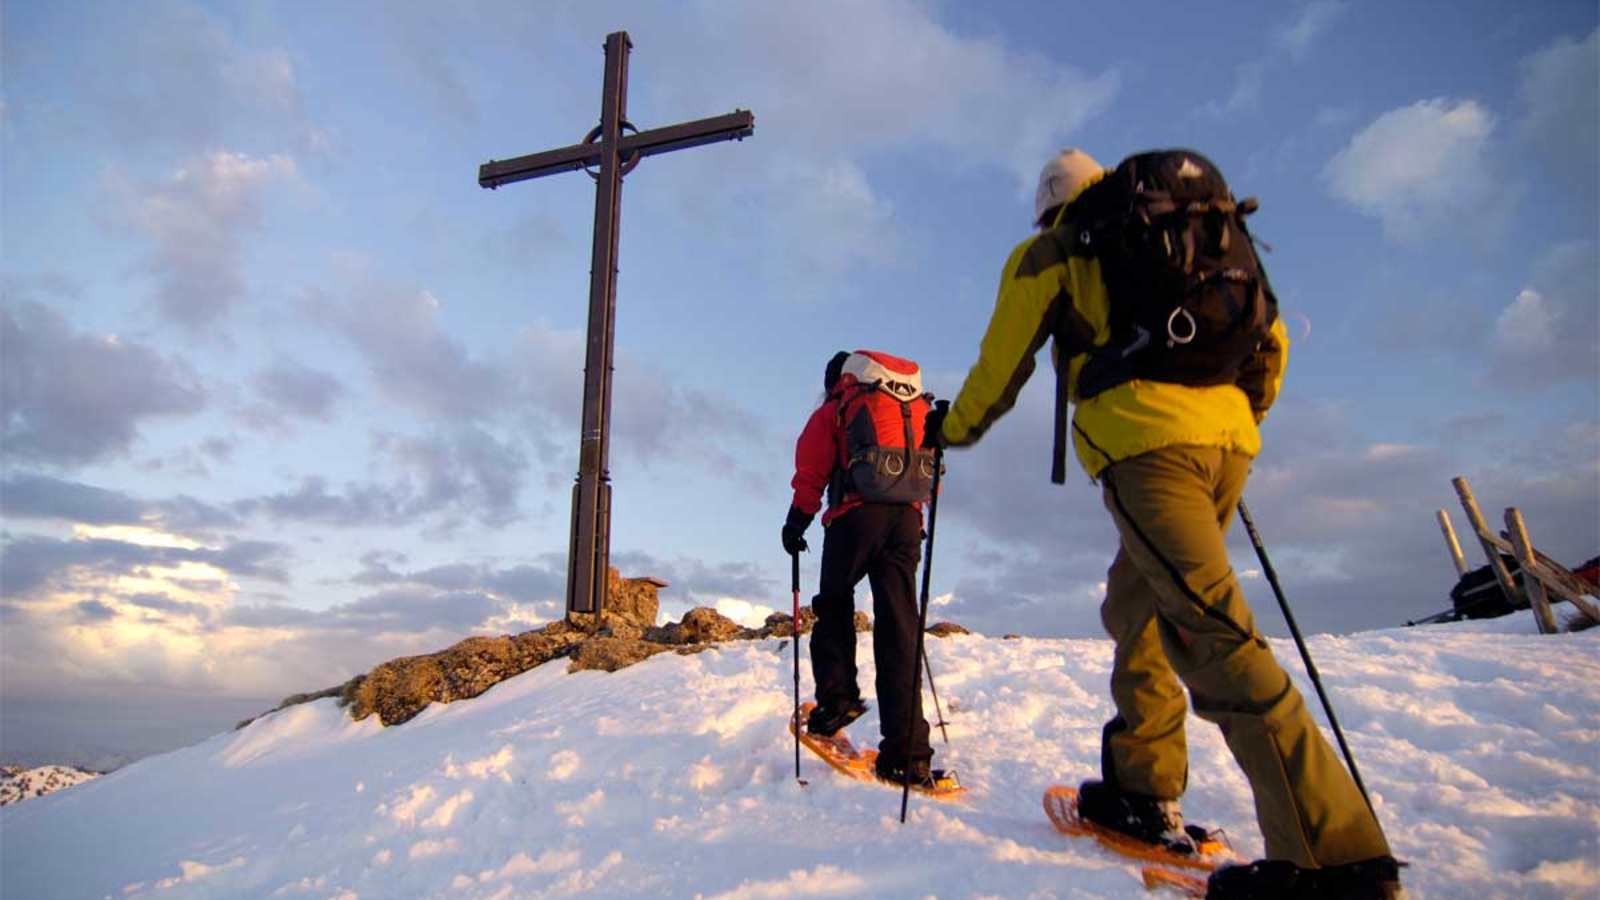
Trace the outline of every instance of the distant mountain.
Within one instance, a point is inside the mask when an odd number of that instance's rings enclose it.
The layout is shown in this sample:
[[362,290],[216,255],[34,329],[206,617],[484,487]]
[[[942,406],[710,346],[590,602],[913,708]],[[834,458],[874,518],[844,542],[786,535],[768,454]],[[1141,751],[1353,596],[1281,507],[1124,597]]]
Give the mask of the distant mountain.
[[0,766],[0,807],[68,788],[99,777],[98,773],[70,766],[48,765],[34,768],[26,768],[19,766]]

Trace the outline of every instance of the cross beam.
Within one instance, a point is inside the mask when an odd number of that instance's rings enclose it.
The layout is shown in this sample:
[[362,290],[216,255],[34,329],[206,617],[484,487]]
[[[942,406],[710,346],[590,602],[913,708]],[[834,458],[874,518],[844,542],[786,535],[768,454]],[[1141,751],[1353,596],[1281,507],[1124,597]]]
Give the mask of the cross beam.
[[486,189],[584,167],[597,180],[578,473],[574,487],[568,565],[567,612],[593,614],[596,628],[605,603],[608,579],[611,490],[609,475],[609,441],[621,179],[645,157],[725,140],[740,140],[753,134],[753,115],[745,110],[641,132],[626,120],[627,64],[632,45],[626,31],[607,35],[600,123],[579,144],[481,165],[477,182]]
[[[616,148],[626,167],[641,158],[675,150],[728,140],[740,140],[753,134],[753,115],[750,111],[740,110],[732,113],[642,132],[621,138]],[[598,162],[601,151],[596,143],[586,142],[502,161],[491,161],[480,166],[479,183],[481,187],[493,189],[503,185],[592,166]]]

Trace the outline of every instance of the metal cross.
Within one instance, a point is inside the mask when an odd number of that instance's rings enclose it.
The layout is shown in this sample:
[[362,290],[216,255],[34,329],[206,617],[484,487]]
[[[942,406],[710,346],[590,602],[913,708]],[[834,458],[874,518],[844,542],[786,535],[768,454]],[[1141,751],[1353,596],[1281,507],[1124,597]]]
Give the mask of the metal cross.
[[632,45],[626,32],[619,31],[606,36],[601,122],[578,144],[479,166],[478,185],[487,188],[582,168],[597,180],[579,464],[574,490],[568,564],[567,613],[596,613],[596,626],[605,603],[608,578],[611,495],[608,463],[621,179],[646,156],[732,139],[741,140],[753,133],[753,114],[746,110],[641,132],[626,119],[627,67]]

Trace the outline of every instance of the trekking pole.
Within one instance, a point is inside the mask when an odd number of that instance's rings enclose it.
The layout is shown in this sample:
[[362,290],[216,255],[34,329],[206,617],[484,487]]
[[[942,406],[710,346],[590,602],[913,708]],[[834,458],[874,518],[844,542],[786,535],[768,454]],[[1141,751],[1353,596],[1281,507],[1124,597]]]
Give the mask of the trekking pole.
[[[905,734],[908,740],[913,731],[920,690],[922,664],[926,659],[924,652],[924,639],[929,598],[930,575],[933,553],[943,453],[943,446],[935,448],[928,526],[927,548],[922,581],[915,653],[918,659],[913,666],[913,681],[908,708]],[[908,805],[911,779],[911,767],[908,747],[908,754],[903,767],[903,790],[900,823],[905,823]],[[941,400],[936,405],[942,417],[948,409],[949,402]],[[941,727],[943,717],[940,713]],[[931,667],[929,671],[931,684]]]
[[800,592],[800,565],[798,552],[791,553],[793,605],[792,610],[792,629],[794,665],[794,710],[791,727],[794,732],[795,776],[799,785],[804,786],[808,783],[801,777],[800,762],[799,712],[800,708],[800,665],[799,658],[800,636],[799,600]]
[[1307,668],[1308,675],[1328,716],[1333,731],[1354,780],[1370,810],[1376,817],[1376,812],[1322,683],[1319,674],[1302,637],[1259,534],[1242,498],[1237,506],[1239,514],[1263,567],[1264,572],[1275,594],[1289,628]]
[[944,742],[948,747],[949,743],[945,719],[934,682],[931,667],[931,662],[927,654],[923,652],[922,657],[925,670],[928,678],[930,690],[936,711],[937,719],[936,723],[940,730]]

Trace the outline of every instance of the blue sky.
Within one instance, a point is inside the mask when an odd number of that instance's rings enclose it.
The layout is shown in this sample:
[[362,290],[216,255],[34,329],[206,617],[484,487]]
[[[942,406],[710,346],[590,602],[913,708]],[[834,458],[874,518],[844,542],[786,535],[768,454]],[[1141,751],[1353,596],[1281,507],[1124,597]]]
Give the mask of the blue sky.
[[[1303,629],[1340,631],[1394,625],[1444,608],[1454,576],[1432,516],[1442,506],[1465,528],[1448,479],[1467,474],[1495,525],[1504,506],[1522,507],[1537,545],[1571,564],[1600,552],[1600,100],[1600,40],[1594,3],[960,3],[398,4],[170,3],[10,3],[4,7],[0,346],[2,368],[0,754],[44,751],[19,744],[45,699],[61,710],[149,709],[151,721],[201,702],[239,705],[334,684],[389,657],[438,649],[468,634],[526,630],[560,615],[577,440],[593,187],[577,173],[485,191],[475,185],[478,164],[575,142],[597,122],[604,34],[626,28],[633,38],[628,117],[642,129],[747,108],[757,117],[753,138],[646,159],[623,186],[613,437],[614,561],[627,574],[665,577],[668,612],[709,604],[745,616],[788,605],[787,567],[776,536],[788,503],[793,440],[819,397],[822,366],[834,350],[868,346],[919,359],[933,392],[952,396],[976,354],[1006,251],[1027,232],[1035,173],[1053,150],[1079,145],[1105,163],[1157,145],[1197,147],[1263,208],[1254,222],[1296,346],[1247,496]],[[1039,375],[979,447],[950,455],[935,564],[935,615],[992,633],[1097,635],[1097,596],[1115,541],[1095,488],[1077,471],[1064,488],[1049,485],[1050,380]],[[1283,630],[1247,543],[1234,556],[1267,631]]]

